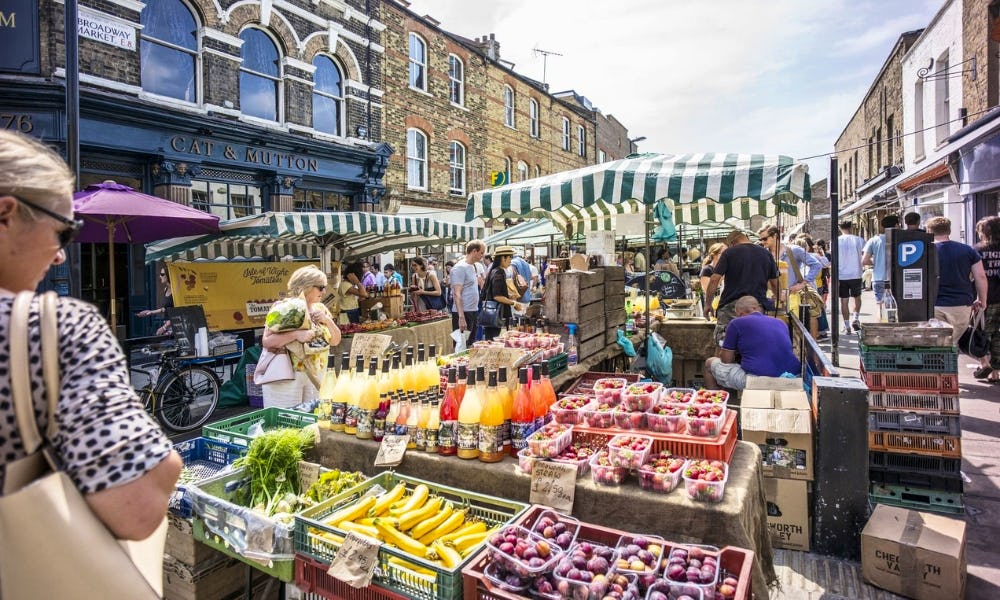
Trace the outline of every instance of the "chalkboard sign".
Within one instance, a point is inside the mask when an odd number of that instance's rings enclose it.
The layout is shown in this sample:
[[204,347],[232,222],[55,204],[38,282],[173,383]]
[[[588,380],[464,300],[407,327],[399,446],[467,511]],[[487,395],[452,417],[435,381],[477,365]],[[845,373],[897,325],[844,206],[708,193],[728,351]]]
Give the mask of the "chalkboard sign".
[[196,341],[198,330],[207,327],[203,306],[166,307],[166,313],[171,325],[179,356],[196,356]]

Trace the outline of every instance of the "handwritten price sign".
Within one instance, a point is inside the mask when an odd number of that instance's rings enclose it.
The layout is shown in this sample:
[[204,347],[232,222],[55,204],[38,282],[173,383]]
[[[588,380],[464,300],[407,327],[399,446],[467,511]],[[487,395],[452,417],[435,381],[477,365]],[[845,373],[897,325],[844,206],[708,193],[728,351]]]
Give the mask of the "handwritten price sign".
[[343,581],[355,588],[361,588],[366,587],[370,584],[372,576],[377,565],[377,556],[380,545],[378,540],[349,531],[332,562],[327,574]]
[[380,467],[388,466],[393,467],[398,465],[403,461],[410,435],[385,435],[381,443],[376,457],[373,466]]
[[559,463],[542,461],[536,461],[532,467],[530,495],[530,502],[534,504],[543,504],[567,513],[571,513],[574,501],[577,470],[576,466]]
[[350,353],[351,364],[354,364],[357,356],[360,355],[364,357],[366,369],[369,361],[372,357],[380,357],[392,341],[392,337],[384,334],[355,334],[352,338]]

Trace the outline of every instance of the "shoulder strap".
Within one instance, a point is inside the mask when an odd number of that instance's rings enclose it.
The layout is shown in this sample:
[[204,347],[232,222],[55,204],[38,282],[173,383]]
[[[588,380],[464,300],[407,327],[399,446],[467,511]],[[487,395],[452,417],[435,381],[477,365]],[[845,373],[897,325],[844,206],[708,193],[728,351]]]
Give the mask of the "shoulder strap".
[[808,282],[805,281],[805,278],[800,269],[798,261],[794,254],[792,247],[786,245],[785,247],[787,251],[786,253],[789,261],[790,266],[793,268],[796,274],[796,278],[797,282],[804,282],[808,287]]
[[[11,310],[10,325],[10,370],[12,394],[20,436],[28,454],[34,454],[42,445],[44,440],[39,431],[31,398],[29,348],[30,340],[28,326],[32,299],[36,296],[32,292],[20,292],[15,299]],[[48,438],[54,437],[57,427],[55,416],[59,393],[59,381],[57,323],[54,292],[48,292],[39,298],[39,315],[42,338],[42,360],[49,421],[46,433]]]

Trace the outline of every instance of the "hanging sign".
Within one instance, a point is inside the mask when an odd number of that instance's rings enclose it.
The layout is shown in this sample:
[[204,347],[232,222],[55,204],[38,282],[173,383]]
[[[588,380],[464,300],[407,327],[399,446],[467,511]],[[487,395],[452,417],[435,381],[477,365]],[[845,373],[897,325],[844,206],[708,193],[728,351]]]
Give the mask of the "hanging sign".
[[344,582],[355,588],[366,588],[370,583],[377,564],[377,556],[381,544],[378,540],[353,532],[348,533],[332,561],[327,574]]

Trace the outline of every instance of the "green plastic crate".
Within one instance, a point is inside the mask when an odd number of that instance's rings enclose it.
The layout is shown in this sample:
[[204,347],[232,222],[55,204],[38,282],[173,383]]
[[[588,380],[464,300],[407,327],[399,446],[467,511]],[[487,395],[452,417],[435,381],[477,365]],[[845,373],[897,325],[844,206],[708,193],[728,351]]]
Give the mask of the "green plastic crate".
[[236,559],[270,576],[285,582],[294,582],[294,559],[269,561],[269,564],[250,559],[240,554],[220,536],[209,531],[201,519],[195,518],[193,524],[194,539],[226,555]]
[[[342,507],[356,502],[375,484],[388,491],[400,482],[405,483],[409,493],[417,484],[427,485],[431,493],[468,508],[470,515],[486,522],[489,527],[508,524],[518,517],[528,508],[527,504],[457,489],[391,472],[385,472],[297,515],[295,519],[294,546],[296,554],[305,555],[324,564],[330,564],[340,545],[322,534],[344,537],[346,532],[324,523],[324,519]],[[380,548],[373,583],[409,598],[421,600],[459,600],[463,597],[462,568],[476,553],[471,553],[462,563],[450,570],[384,544]],[[418,574],[398,564],[390,562],[392,556],[431,570],[436,574],[432,581],[430,576]]]
[[265,431],[282,427],[301,428],[314,423],[318,420],[316,415],[282,408],[270,407],[236,416],[231,418],[215,422],[204,426],[202,433],[204,437],[243,447],[248,447],[252,439],[248,432],[255,425],[260,423]]

